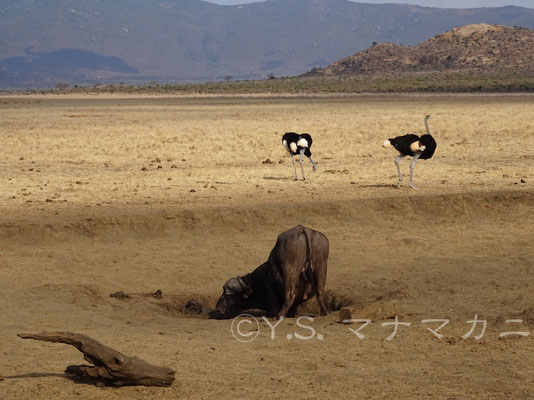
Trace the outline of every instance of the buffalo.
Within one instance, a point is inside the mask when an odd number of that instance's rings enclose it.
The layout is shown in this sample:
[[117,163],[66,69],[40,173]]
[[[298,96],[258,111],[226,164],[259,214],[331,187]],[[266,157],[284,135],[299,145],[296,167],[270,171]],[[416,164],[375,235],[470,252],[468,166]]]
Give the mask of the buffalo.
[[210,314],[210,318],[222,319],[235,317],[245,310],[257,309],[266,311],[268,317],[274,318],[289,317],[294,317],[298,306],[315,295],[320,308],[321,316],[329,313],[324,301],[323,295],[327,274],[327,262],[329,251],[329,242],[324,233],[299,225],[278,235],[275,246],[271,251],[267,261],[248,274],[229,279],[223,286],[223,293],[217,302],[216,309]]

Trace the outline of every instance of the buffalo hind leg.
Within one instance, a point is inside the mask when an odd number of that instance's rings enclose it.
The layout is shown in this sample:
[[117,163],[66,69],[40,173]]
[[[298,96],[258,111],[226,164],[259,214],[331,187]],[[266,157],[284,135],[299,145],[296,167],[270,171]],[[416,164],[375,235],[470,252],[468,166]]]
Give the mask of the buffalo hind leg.
[[271,303],[268,308],[267,311],[267,317],[270,318],[274,318],[278,319],[279,317],[280,303],[279,305],[278,301],[274,301],[276,302]]
[[297,311],[298,306],[294,304],[293,304],[289,310],[288,309],[287,316],[289,318],[295,318]]
[[286,286],[284,303],[277,316],[278,319],[282,318],[280,317],[285,317],[290,309],[293,305],[296,295],[295,290],[294,288],[290,288]]
[[315,277],[314,282],[316,297],[320,310],[322,316],[327,315],[329,312],[324,300],[324,293],[326,278],[326,274],[327,266],[325,261],[325,265],[319,265],[318,271],[324,271],[324,277],[322,273]]
[[278,314],[281,307],[279,296],[270,291],[267,297],[268,301],[267,302],[268,306],[267,307],[267,317],[269,318],[273,318],[277,317]]
[[328,314],[330,312],[329,311],[325,303],[323,293],[324,295],[324,290],[322,287],[321,290],[317,290],[316,298],[320,308],[321,315],[324,316]]

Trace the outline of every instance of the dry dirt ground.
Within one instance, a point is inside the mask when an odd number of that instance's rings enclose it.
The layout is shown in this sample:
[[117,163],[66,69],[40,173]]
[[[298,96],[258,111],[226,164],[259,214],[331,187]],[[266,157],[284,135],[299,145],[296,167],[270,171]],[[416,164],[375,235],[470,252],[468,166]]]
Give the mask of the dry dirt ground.
[[[502,398],[527,399],[534,398],[534,144],[534,97],[521,95],[298,97],[120,97],[88,95],[84,97],[0,97],[0,311],[0,398],[5,399],[246,399],[385,398],[418,399]],[[326,233],[331,245],[327,285],[330,303],[360,305],[397,301],[399,323],[397,336],[390,340],[393,319],[375,320],[361,331],[366,337],[360,340],[352,330],[362,325],[340,325],[338,311],[317,318],[315,300],[300,312],[314,320],[285,319],[272,335],[268,323],[260,319],[258,337],[245,344],[233,338],[230,321],[209,320],[180,311],[190,298],[213,307],[227,278],[251,271],[265,260],[279,233],[301,223]],[[139,387],[101,387],[67,378],[63,371],[67,365],[83,363],[81,353],[70,346],[21,340],[15,334],[42,330],[82,332],[116,349],[177,370],[175,383],[169,388]],[[396,189],[395,151],[380,147],[384,139],[409,132],[422,134],[424,114],[431,113],[430,125],[439,146],[433,159],[418,162],[414,179],[420,190]],[[314,173],[306,160],[307,182],[293,181],[293,167],[280,142],[283,131],[311,132],[318,171]],[[421,323],[428,319],[450,319],[439,340],[427,328],[436,329],[442,322]],[[482,324],[465,340],[475,317],[488,322],[481,340]],[[126,300],[109,296],[118,290],[132,296]],[[501,333],[522,331],[530,336],[511,335],[498,339]],[[164,294],[160,300],[149,295],[158,289]],[[407,174],[409,161],[403,160],[402,169]],[[254,325],[243,323],[242,333]]]

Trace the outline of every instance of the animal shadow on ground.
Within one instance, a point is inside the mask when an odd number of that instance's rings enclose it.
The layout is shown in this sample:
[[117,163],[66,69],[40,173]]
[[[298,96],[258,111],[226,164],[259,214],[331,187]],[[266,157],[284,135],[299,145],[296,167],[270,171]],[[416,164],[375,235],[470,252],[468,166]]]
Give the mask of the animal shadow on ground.
[[64,373],[41,373],[35,372],[33,373],[29,373],[7,376],[4,377],[4,379],[19,379],[42,378],[62,378],[67,379],[71,381],[76,384],[80,384],[93,385],[101,387],[115,387],[111,382],[107,380],[89,377],[81,377]]
[[88,385],[92,385],[100,387],[118,387],[110,379],[100,378],[88,376],[79,376],[67,373],[47,373],[36,372],[32,373],[29,373],[7,376],[4,377],[5,380],[10,379],[18,379],[41,378],[62,378],[67,379],[71,381],[76,384]]
[[36,378],[59,377],[69,377],[68,375],[59,373],[24,373],[26,374],[21,374],[8,376],[4,376],[4,379],[17,379]]
[[396,185],[390,184],[386,184],[382,183],[384,184],[373,184],[359,185],[359,187],[364,188],[396,188]]
[[268,180],[294,180],[294,177],[288,176],[282,176],[284,177],[278,176],[264,176],[263,179]]

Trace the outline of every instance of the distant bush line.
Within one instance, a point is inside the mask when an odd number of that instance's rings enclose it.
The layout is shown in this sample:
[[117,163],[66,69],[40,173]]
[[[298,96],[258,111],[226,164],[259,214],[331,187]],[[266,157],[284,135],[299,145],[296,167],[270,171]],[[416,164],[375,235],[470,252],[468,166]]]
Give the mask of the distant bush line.
[[325,94],[362,93],[438,92],[517,92],[534,91],[534,75],[529,75],[517,73],[503,74],[456,73],[416,73],[386,76],[382,75],[335,76],[272,78],[264,80],[242,81],[231,81],[188,84],[167,84],[161,85],[153,81],[149,84],[143,85],[129,85],[117,84],[77,87],[65,86],[44,90],[28,90],[24,93],[34,94],[91,93],[155,94],[182,94],[186,95],[203,94]]

